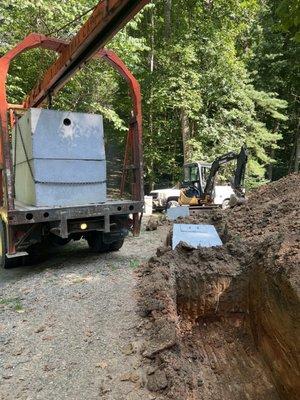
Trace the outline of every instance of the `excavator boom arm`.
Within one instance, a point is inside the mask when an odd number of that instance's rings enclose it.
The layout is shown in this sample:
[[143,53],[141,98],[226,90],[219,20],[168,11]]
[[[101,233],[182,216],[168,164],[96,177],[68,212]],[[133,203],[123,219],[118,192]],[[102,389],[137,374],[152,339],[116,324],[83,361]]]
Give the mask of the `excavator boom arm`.
[[205,197],[204,198],[208,196],[212,197],[213,188],[214,190],[215,180],[216,176],[221,166],[229,162],[238,158],[238,154],[234,152],[229,152],[215,159],[212,165],[209,176],[207,180],[203,195]]
[[210,172],[204,191],[204,199],[208,196],[212,197],[212,193],[215,185],[215,180],[217,173],[222,165],[226,164],[234,160],[237,160],[237,166],[235,172],[234,178],[232,183],[232,187],[236,194],[240,196],[242,195],[241,189],[244,179],[246,167],[248,159],[248,150],[246,146],[247,145],[243,145],[239,154],[235,152],[230,152],[223,155],[215,159],[212,165]]
[[244,194],[242,191],[242,189],[244,182],[246,167],[248,160],[249,152],[246,146],[244,144],[241,149],[240,153],[237,159],[237,165],[234,177],[232,184],[232,187],[237,196],[244,196]]

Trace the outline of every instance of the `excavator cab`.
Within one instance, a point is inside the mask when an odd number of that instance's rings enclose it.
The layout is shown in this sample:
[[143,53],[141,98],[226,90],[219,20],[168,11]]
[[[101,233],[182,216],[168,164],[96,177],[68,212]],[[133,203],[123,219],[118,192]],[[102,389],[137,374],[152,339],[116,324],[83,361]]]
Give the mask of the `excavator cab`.
[[203,194],[211,168],[211,164],[207,163],[196,162],[194,163],[184,164],[184,180],[182,183],[182,188],[193,188],[198,191],[200,195]]
[[227,153],[215,159],[212,164],[199,162],[184,164],[184,180],[182,184],[182,188],[179,199],[179,205],[202,206],[208,206],[213,204],[214,200],[214,190],[216,177],[220,167],[234,160],[237,160],[234,176],[231,182],[231,185],[236,197],[239,198],[245,197],[242,189],[246,166],[248,159],[248,150],[244,144],[241,149],[240,153],[232,152]]
[[182,189],[179,200],[180,205],[198,205],[199,199],[203,197],[205,188],[209,177],[212,164],[199,162],[184,164],[184,180],[182,183]]

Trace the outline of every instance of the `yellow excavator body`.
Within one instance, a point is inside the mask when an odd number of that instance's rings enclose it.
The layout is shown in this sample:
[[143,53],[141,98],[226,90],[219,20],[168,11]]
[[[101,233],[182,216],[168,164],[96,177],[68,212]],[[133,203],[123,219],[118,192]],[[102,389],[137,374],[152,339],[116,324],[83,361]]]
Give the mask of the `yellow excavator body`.
[[[181,189],[178,203],[182,206],[186,205],[191,207],[195,206],[212,207],[214,206],[214,200],[213,195],[216,175],[222,165],[226,164],[231,161],[237,160],[237,164],[232,185],[237,202],[240,197],[242,202],[245,197],[244,193],[242,190],[242,185],[244,178],[246,165],[248,160],[248,150],[246,145],[243,145],[239,154],[233,151],[227,153],[215,159],[211,165],[209,170],[209,174],[207,178],[203,179],[202,164],[198,163],[186,164],[185,167],[197,167],[197,172],[189,172],[191,178],[185,181],[186,188]],[[208,164],[203,167],[207,168]]]
[[183,190],[180,191],[179,203],[181,206],[184,205],[194,206],[199,204],[199,200],[196,196],[190,197],[186,196],[185,191]]

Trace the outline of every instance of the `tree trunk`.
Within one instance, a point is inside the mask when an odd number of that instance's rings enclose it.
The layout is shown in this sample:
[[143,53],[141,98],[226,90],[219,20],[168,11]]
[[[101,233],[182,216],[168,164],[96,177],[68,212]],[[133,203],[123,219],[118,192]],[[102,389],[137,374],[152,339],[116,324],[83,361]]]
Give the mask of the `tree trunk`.
[[172,0],[165,0],[164,10],[165,24],[165,37],[167,40],[170,36],[171,32],[171,20],[172,4]]
[[[272,160],[272,162],[268,165],[267,176],[268,174],[268,178],[271,182],[273,179],[273,171],[274,165]],[[276,121],[275,124],[273,131],[275,133],[277,133],[279,131],[280,123],[279,121]],[[274,160],[275,156],[275,149],[273,148],[270,149],[270,154],[269,154],[272,159],[273,161]]]
[[[273,178],[273,163],[270,163],[268,166],[268,178],[271,182]],[[270,156],[273,160],[275,155],[275,150],[272,148],[270,152]]]
[[185,109],[181,109],[181,113],[180,117],[181,123],[181,132],[182,136],[183,146],[184,164],[190,161],[190,150],[188,142],[190,138],[190,130],[189,121],[187,113]]
[[295,159],[294,168],[294,172],[299,172],[300,170],[300,118],[299,118],[296,132],[295,143]]
[[[154,10],[152,7],[151,12],[151,35],[150,42],[151,40],[150,59],[150,81],[151,83],[149,101],[150,99],[149,114],[149,129],[150,133],[149,144],[151,147],[153,146],[154,128],[153,102],[153,77],[152,77],[154,70],[154,63],[155,41],[155,19]],[[150,163],[149,170],[149,181],[150,191],[154,189],[154,162],[152,157]]]

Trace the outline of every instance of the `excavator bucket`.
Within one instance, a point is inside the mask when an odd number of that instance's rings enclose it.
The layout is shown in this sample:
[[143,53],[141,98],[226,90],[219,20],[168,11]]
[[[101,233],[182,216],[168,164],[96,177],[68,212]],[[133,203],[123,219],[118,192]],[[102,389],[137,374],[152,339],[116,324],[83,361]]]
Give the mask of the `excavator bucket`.
[[198,198],[197,200],[196,196],[190,197],[186,196],[184,188],[183,190],[181,190],[179,199],[179,203],[182,207],[182,205],[186,205],[193,206],[198,205]]

